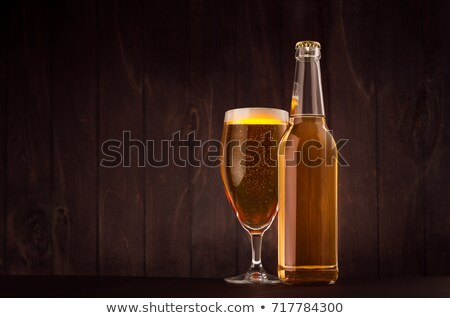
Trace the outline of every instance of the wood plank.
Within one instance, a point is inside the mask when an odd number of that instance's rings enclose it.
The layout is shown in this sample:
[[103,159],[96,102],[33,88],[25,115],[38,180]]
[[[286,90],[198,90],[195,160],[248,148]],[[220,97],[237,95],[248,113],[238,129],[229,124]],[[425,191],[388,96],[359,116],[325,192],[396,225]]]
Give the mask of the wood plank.
[[376,60],[376,47],[377,43],[373,40],[376,36],[377,12],[376,4],[358,1],[347,1],[332,4],[329,9],[333,14],[325,31],[327,38],[322,49],[322,77],[328,86],[324,98],[331,116],[327,116],[327,124],[333,131],[335,140],[349,139],[348,144],[341,149],[341,156],[349,163],[349,167],[339,166],[339,263],[340,277],[376,276],[378,272],[378,232],[377,181],[376,106],[375,69],[377,64],[369,62]]
[[431,275],[450,275],[450,206],[448,198],[450,191],[450,170],[447,165],[450,160],[450,132],[445,126],[450,120],[450,65],[447,60],[450,53],[450,45],[445,39],[450,39],[450,3],[443,1],[432,1],[424,3],[424,18],[425,44],[423,48],[425,57],[425,77],[420,89],[423,101],[424,123],[424,137],[423,150],[424,158],[423,173],[426,180],[425,188],[426,194],[425,212],[426,274]]
[[59,2],[52,6],[52,27],[51,77],[52,93],[51,98],[53,114],[53,198],[54,250],[54,273],[67,275],[76,274],[97,274],[97,137],[96,133],[97,117],[97,64],[96,3],[91,1],[77,2]]
[[[293,84],[295,67],[295,45],[298,41],[307,40],[314,40],[318,41],[326,47],[324,29],[326,24],[324,21],[325,8],[315,1],[299,0],[286,0],[281,3],[281,39],[280,44],[281,76],[281,91],[282,103],[281,108],[290,111]],[[322,79],[324,92],[327,86],[326,77]]]
[[46,4],[35,2],[21,2],[10,4],[7,65],[8,80],[7,89],[8,102],[7,119],[7,171],[6,180],[8,192],[7,203],[7,270],[9,274],[47,274],[52,272],[52,236],[51,183],[52,177],[50,84],[49,79],[49,9]]
[[[321,2],[316,1],[296,0],[288,0],[282,2],[281,35],[281,46],[280,44],[282,67],[281,72],[282,76],[281,81],[282,85],[281,89],[282,93],[283,109],[290,111],[296,60],[295,59],[295,45],[298,41],[307,40],[312,40],[320,42],[323,48],[322,53],[323,59],[321,60],[322,82],[322,86],[324,98],[325,110],[327,124],[330,128],[332,122],[331,109],[335,105],[331,105],[329,90],[330,78],[327,67],[329,58],[329,35],[327,32],[331,27],[332,21],[328,15],[332,4],[324,6]],[[339,256],[342,260],[342,249],[339,249]],[[342,276],[342,264],[340,264],[340,276]],[[338,200],[339,204],[342,201]]]
[[[10,298],[14,297],[29,298],[51,298],[86,297],[97,298],[186,298],[246,298],[250,303],[254,301],[248,298],[267,298],[272,299],[291,298],[319,298],[438,298],[450,297],[450,277],[446,276],[426,277],[399,277],[343,279],[333,286],[307,286],[297,285],[288,286],[281,284],[271,286],[243,285],[235,285],[225,284],[222,279],[214,279],[134,277],[40,276],[13,276],[1,275],[0,280],[0,297]],[[268,302],[265,311],[273,310],[274,306]],[[19,308],[14,308],[15,312],[19,313]],[[320,302],[334,301],[324,299]],[[349,307],[344,304],[344,310]]]
[[[202,0],[195,0],[191,2],[191,7],[190,92],[190,103],[191,125],[190,129],[196,131],[196,137],[203,142],[213,139],[220,141],[225,110],[235,105],[235,69],[234,60],[235,51],[234,2],[230,1],[218,6],[210,1]],[[218,166],[212,167],[203,162],[201,166],[192,168],[191,181],[192,210],[191,243],[191,276],[217,278],[232,276],[236,274],[236,228],[237,224],[235,215],[232,211],[225,194]],[[196,158],[201,158],[206,155],[206,149],[197,149]]]
[[[241,1],[237,2],[236,45],[236,92],[237,96],[236,107],[242,107],[257,106],[283,108],[281,104],[281,65],[279,49],[281,38],[281,10],[277,1],[267,1],[263,2],[254,0],[255,1]],[[277,225],[277,219],[265,233],[262,248],[262,262],[267,271],[271,273],[276,273],[277,261]],[[237,231],[238,261],[238,271],[241,273],[247,270],[251,261],[250,241],[248,235],[239,225]]]
[[6,198],[5,193],[6,187],[6,124],[7,96],[6,92],[7,84],[7,70],[6,72],[7,63],[6,59],[7,53],[7,11],[5,7],[0,12],[0,81],[0,274],[5,274],[6,270],[6,204],[5,206]]
[[[99,122],[99,143],[112,139],[122,140],[123,131],[131,131],[131,139],[143,139],[143,107],[142,103],[143,55],[143,29],[142,0],[134,1],[100,1],[99,6]],[[120,166],[113,168],[99,167],[99,275],[144,275],[144,169],[137,166],[137,152],[132,149],[131,167]]]
[[[321,63],[324,100],[328,127],[334,130],[335,139],[350,138],[350,145],[344,149],[342,154],[351,164],[350,168],[340,167],[339,184],[339,257],[340,277],[352,277],[377,275],[378,260],[376,175],[375,110],[374,69],[367,71],[366,66],[367,58],[373,58],[371,50],[366,49],[372,39],[368,34],[374,31],[373,27],[376,18],[374,4],[360,3],[355,1],[342,3],[334,2],[325,7],[316,2],[295,0],[283,2],[282,21],[282,44],[283,104],[288,107],[290,103],[295,62],[294,55],[294,44],[300,40],[310,39],[319,41],[322,45],[322,56]],[[366,184],[368,191],[354,195],[358,191],[361,183]],[[348,119],[356,115],[359,121],[348,126]],[[353,210],[360,211],[361,217],[354,217]],[[373,23],[364,23],[368,20]]]
[[378,15],[376,45],[376,60],[371,61],[376,70],[377,107],[378,169],[380,275],[411,275],[424,274],[425,245],[424,240],[424,201],[423,156],[422,151],[424,128],[422,124],[426,117],[426,107],[418,91],[423,79],[424,71],[423,42],[423,30],[420,22],[422,18],[420,1],[395,1],[380,3]]
[[[190,117],[188,104],[190,35],[189,28],[189,17],[190,7],[189,2],[178,3],[175,8],[173,3],[164,1],[145,2],[144,19],[150,24],[146,26],[144,43],[145,47],[144,63],[145,73],[145,140],[154,140],[156,148],[154,152],[156,159],[161,158],[161,141],[170,139],[175,132],[179,131],[184,139],[190,123]],[[168,166],[163,168],[146,166],[146,274],[150,276],[190,276],[191,270],[191,239],[190,190],[189,181],[191,177],[189,168],[176,166],[170,154]]]

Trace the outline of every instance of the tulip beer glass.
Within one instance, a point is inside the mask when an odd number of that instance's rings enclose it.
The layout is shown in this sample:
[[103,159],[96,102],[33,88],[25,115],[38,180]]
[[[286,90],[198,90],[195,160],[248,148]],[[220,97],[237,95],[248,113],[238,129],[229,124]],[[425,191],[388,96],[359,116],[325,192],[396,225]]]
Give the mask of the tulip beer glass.
[[276,277],[266,273],[261,262],[261,247],[263,234],[269,227],[276,216],[278,208],[278,177],[277,158],[278,144],[287,127],[288,119],[288,112],[279,109],[278,108],[243,108],[230,110],[225,113],[224,125],[222,134],[221,163],[221,174],[227,197],[238,219],[245,230],[250,234],[252,251],[252,262],[248,271],[244,274],[224,279],[230,283],[244,284],[249,283],[276,283],[280,281]]

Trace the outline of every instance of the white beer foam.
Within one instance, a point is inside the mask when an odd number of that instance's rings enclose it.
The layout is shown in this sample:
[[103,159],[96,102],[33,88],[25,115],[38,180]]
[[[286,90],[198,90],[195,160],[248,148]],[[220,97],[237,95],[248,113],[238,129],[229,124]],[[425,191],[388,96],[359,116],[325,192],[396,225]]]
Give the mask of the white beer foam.
[[284,110],[274,108],[258,107],[249,107],[245,108],[240,108],[229,110],[225,112],[225,117],[224,122],[235,122],[244,121],[248,119],[260,119],[275,120],[285,122],[289,122],[289,113]]

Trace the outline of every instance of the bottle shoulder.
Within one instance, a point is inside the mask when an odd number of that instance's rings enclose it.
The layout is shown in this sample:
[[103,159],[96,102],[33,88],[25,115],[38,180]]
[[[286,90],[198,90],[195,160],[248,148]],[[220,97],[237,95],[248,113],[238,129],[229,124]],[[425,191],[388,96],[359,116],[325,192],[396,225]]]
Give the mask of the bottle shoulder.
[[312,137],[331,134],[330,130],[326,124],[324,117],[312,117],[306,118],[295,117],[290,119],[289,125],[283,137],[292,138],[296,137],[301,138],[310,138]]
[[318,141],[324,148],[335,148],[336,144],[334,139],[332,133],[327,126],[323,118],[310,118],[305,120],[305,118],[292,120],[291,117],[291,122],[283,136],[281,140],[280,147],[293,147],[295,149],[303,147],[305,143],[313,142],[313,143]]

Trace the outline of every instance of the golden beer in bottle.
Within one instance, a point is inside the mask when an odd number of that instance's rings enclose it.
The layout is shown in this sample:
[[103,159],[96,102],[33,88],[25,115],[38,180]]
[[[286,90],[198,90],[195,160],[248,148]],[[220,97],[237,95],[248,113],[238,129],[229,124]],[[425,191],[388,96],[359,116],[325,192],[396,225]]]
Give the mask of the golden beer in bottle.
[[326,125],[322,93],[320,63],[320,43],[312,41],[304,41],[296,43],[296,66],[289,127],[281,140],[278,155],[279,180],[278,185],[279,204],[278,225],[278,275],[283,284],[333,284],[338,278],[338,223],[337,202],[338,162],[336,145],[331,133]]

